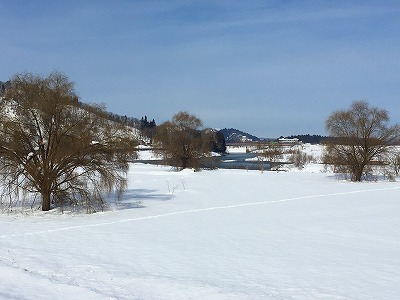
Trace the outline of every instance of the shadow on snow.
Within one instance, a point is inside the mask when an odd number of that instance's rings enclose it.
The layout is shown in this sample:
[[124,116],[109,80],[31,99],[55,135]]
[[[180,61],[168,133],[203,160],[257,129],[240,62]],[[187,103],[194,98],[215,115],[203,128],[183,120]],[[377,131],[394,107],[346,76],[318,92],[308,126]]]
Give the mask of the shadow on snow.
[[122,197],[117,201],[115,203],[118,209],[125,209],[142,208],[146,207],[145,202],[150,201],[168,201],[173,198],[173,194],[166,194],[161,193],[157,190],[151,189],[130,189],[125,191]]

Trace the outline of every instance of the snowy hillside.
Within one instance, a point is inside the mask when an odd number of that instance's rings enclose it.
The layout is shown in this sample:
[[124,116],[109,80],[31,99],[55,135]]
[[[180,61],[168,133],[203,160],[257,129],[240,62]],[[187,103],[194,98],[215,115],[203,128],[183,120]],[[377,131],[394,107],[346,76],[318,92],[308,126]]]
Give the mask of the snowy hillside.
[[[320,172],[310,166],[313,172],[266,172],[238,170],[192,171],[172,172],[169,167],[133,164],[129,173],[129,188],[123,199],[109,211],[90,215],[33,212],[29,213],[0,214],[0,299],[361,299],[397,299],[400,294],[400,203],[398,182],[353,183],[339,180],[332,174]],[[142,156],[151,157],[149,153],[141,152]]]
[[225,128],[220,131],[223,133],[227,143],[233,143],[251,141],[257,141],[260,139],[257,137],[252,135],[236,129],[230,128],[229,129]]

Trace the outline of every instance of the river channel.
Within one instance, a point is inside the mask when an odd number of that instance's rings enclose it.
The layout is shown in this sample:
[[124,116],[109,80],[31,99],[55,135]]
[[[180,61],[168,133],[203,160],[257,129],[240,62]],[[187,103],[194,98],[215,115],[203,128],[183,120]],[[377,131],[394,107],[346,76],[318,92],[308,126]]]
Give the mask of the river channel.
[[[253,153],[233,153],[220,156],[207,157],[201,159],[201,164],[206,168],[232,169],[260,170],[261,169],[266,170],[270,170],[270,163],[266,162],[262,163],[256,159],[256,155]],[[136,160],[135,162],[151,164],[159,165],[163,165],[166,163],[162,160]]]

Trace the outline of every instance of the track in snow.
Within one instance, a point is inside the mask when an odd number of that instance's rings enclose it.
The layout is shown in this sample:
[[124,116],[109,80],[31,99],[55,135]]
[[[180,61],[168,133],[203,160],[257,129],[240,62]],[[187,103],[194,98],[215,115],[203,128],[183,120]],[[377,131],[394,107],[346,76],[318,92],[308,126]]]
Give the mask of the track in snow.
[[121,223],[153,219],[161,218],[171,216],[194,213],[216,210],[230,209],[242,207],[251,206],[270,204],[277,203],[293,201],[316,198],[354,194],[363,193],[382,191],[392,190],[399,189],[400,187],[393,187],[389,188],[385,188],[365,190],[359,190],[355,191],[315,195],[305,196],[276,200],[256,202],[214,207],[195,209],[180,211],[156,215],[134,218],[125,219],[116,221],[93,224],[72,226],[26,233],[17,234],[1,235],[0,239],[5,238],[13,237],[26,236],[49,233],[61,231],[65,231],[73,229],[96,227],[104,226]]

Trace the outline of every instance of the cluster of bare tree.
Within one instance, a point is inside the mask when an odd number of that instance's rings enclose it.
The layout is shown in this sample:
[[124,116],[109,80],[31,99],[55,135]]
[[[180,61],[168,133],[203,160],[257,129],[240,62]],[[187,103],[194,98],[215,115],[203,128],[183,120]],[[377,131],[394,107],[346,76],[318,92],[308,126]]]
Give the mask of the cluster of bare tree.
[[285,144],[273,142],[258,142],[256,150],[257,158],[260,166],[260,170],[264,171],[266,163],[268,164],[271,170],[281,170],[285,164],[292,164],[299,169],[304,168],[306,164],[310,163],[314,160],[313,156],[303,152],[300,149],[302,144]]
[[[400,125],[389,125],[389,115],[386,110],[375,107],[370,107],[366,101],[354,101],[349,109],[335,111],[328,118],[326,122],[326,128],[330,138],[324,138],[325,150],[322,157],[323,163],[327,166],[331,166],[335,172],[341,173],[349,176],[352,181],[360,181],[374,175],[381,174],[392,180],[400,174]],[[285,150],[285,146],[277,143],[259,143],[256,150],[261,170],[265,169],[263,164],[267,163],[274,169],[279,168],[282,161],[282,159],[301,169],[307,164],[314,160],[313,156],[307,154],[298,149],[292,150],[293,149]],[[288,158],[284,159],[284,154],[291,154]]]
[[279,169],[281,165],[281,161],[283,157],[284,153],[284,151],[281,145],[275,143],[267,142],[269,143],[264,143],[258,142],[257,145],[257,158],[260,165],[260,171],[264,172],[265,164],[267,163],[270,165],[271,169]]
[[167,162],[178,169],[201,167],[200,159],[213,149],[222,151],[226,149],[224,137],[212,131],[202,129],[203,124],[199,118],[186,112],[181,112],[173,116],[172,120],[164,123],[157,127],[154,120],[149,123],[145,117],[142,122],[106,112],[104,106],[80,102],[74,90],[73,85],[65,75],[55,72],[46,77],[30,74],[20,74],[13,77],[9,86],[3,91],[0,103],[0,202],[10,210],[20,201],[30,199],[32,206],[38,204],[45,212],[53,207],[76,206],[83,207],[92,212],[103,208],[105,204],[104,195],[111,192],[121,195],[126,183],[126,172],[128,168],[128,162],[134,158],[137,144],[136,137],[128,126],[140,127],[141,130],[151,130],[151,136],[154,140],[154,145]]
[[110,121],[103,107],[95,105],[87,105],[83,108],[79,104],[73,85],[65,75],[58,73],[52,73],[46,77],[30,74],[22,74],[14,76],[10,88],[6,89],[0,104],[0,167],[1,203],[11,209],[17,200],[28,198],[32,200],[32,205],[40,204],[42,210],[46,211],[53,207],[69,205],[76,205],[86,207],[88,211],[95,211],[103,208],[104,203],[104,193],[115,191],[119,196],[126,185],[125,174],[128,168],[128,162],[135,154],[136,140],[128,128],[120,123]]
[[[33,205],[39,204],[44,212],[53,207],[71,205],[86,207],[88,211],[94,211],[104,208],[104,194],[115,192],[120,195],[125,187],[128,162],[134,157],[137,143],[135,135],[123,119],[111,120],[110,115],[103,106],[80,103],[74,90],[73,85],[65,75],[55,72],[46,77],[30,74],[21,74],[13,77],[7,89],[3,91],[0,103],[0,202],[11,210],[17,200],[30,198]],[[371,107],[364,101],[355,101],[348,110],[339,110],[332,113],[326,121],[326,127],[331,139],[327,140],[323,159],[325,164],[333,166],[335,171],[350,174],[351,180],[360,181],[375,168],[381,167],[395,175],[400,174],[400,153],[394,145],[399,142],[400,127],[396,125],[390,126],[388,112],[382,109]],[[178,112],[172,119],[157,126],[147,126],[157,130],[152,134],[153,145],[166,162],[178,169],[202,167],[200,159],[206,156],[214,149],[224,152],[226,148],[223,134],[210,130],[204,130],[202,121],[198,117],[187,112]],[[284,153],[279,145],[270,144],[258,149],[261,163],[278,161]],[[291,158],[300,167],[310,159],[299,152]]]

